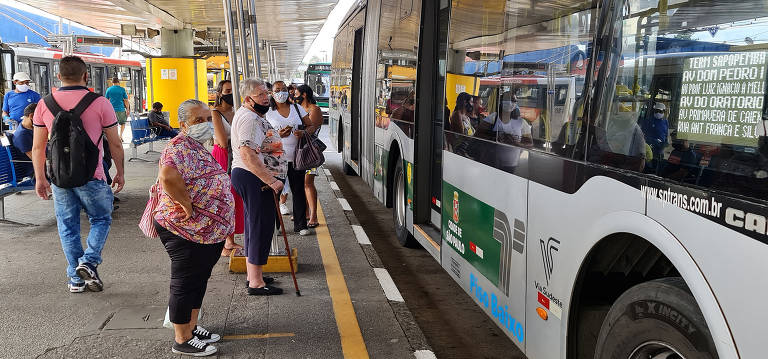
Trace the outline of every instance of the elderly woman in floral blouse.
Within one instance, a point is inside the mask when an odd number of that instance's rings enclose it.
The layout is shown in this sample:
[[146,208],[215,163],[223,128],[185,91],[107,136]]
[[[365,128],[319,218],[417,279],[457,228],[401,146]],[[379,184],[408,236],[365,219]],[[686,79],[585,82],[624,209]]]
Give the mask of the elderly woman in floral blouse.
[[213,267],[219,258],[226,239],[234,230],[234,201],[230,188],[231,184],[227,174],[202,144],[212,139],[211,113],[207,105],[197,100],[188,100],[179,105],[178,114],[182,132],[170,141],[161,154],[158,180],[162,189],[155,215],[155,225],[160,238],[171,259],[171,275],[169,309],[169,316],[175,331],[175,341],[172,347],[174,353],[198,356],[207,356],[215,353],[217,348],[208,344],[218,341],[221,337],[197,325],[198,315]]

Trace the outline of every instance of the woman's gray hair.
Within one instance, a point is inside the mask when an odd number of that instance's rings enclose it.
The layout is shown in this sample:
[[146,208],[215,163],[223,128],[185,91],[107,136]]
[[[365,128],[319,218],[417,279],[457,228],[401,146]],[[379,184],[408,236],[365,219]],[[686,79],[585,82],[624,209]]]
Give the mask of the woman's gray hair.
[[206,106],[206,104],[199,100],[195,99],[188,99],[180,104],[178,111],[178,116],[179,122],[187,122],[190,118],[192,109],[199,106]]
[[266,87],[265,81],[259,78],[245,78],[240,84],[239,91],[240,89],[240,96],[250,96],[257,88],[262,87]]

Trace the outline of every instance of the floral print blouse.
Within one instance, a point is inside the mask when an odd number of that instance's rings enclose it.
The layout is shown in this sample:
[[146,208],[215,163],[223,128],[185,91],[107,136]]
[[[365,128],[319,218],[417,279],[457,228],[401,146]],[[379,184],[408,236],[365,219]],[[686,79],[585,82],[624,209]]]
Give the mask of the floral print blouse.
[[230,189],[231,183],[228,175],[204,146],[190,137],[181,134],[171,140],[162,152],[159,165],[173,167],[181,174],[192,202],[194,213],[192,218],[185,220],[181,220],[185,215],[183,209],[179,206],[160,187],[160,194],[155,216],[155,220],[166,229],[175,234],[190,241],[203,244],[212,244],[224,241],[226,237],[234,232],[234,200]]

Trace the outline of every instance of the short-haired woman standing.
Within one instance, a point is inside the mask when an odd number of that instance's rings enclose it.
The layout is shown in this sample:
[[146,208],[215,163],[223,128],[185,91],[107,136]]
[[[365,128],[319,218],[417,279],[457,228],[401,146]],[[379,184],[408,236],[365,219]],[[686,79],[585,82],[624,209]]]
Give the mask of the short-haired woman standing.
[[233,186],[244,202],[245,226],[245,250],[247,254],[246,264],[249,295],[273,295],[282,294],[282,289],[269,285],[263,276],[263,267],[267,262],[276,221],[276,210],[274,195],[281,192],[287,169],[287,162],[282,158],[283,149],[281,140],[277,132],[264,117],[269,109],[269,92],[263,80],[252,78],[242,81],[240,88],[243,99],[242,106],[236,111],[232,125],[233,160],[231,177]]
[[284,157],[288,164],[287,176],[293,199],[294,231],[302,236],[311,234],[307,221],[307,202],[304,185],[305,170],[296,170],[294,162],[295,151],[300,138],[308,133],[313,135],[318,126],[312,126],[308,112],[302,107],[297,104],[292,104],[288,102],[289,95],[288,88],[283,81],[276,81],[273,85],[273,92],[269,110],[266,115],[267,120],[281,137],[284,150]]
[[230,189],[231,183],[226,173],[202,144],[213,138],[213,132],[210,127],[211,113],[207,105],[197,100],[186,100],[179,106],[178,113],[182,133],[170,141],[161,154],[158,178],[161,190],[154,218],[157,232],[171,259],[171,275],[169,309],[169,316],[175,331],[175,341],[172,347],[174,353],[198,356],[206,356],[215,353],[217,348],[208,344],[218,341],[221,337],[197,325],[197,320],[212,269],[218,260],[226,238],[233,232],[234,204]]

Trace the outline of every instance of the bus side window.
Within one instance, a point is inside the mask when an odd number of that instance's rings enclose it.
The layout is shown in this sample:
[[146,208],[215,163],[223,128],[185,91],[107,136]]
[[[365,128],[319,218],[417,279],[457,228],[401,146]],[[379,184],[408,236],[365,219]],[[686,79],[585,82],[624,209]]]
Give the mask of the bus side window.
[[[768,198],[768,142],[766,138],[766,81],[765,77],[732,74],[764,73],[768,68],[768,54],[763,50],[768,43],[768,39],[752,36],[747,47],[738,34],[758,32],[768,24],[768,5],[752,0],[733,9],[724,17],[690,16],[709,12],[707,5],[696,2],[680,4],[679,8],[659,13],[655,1],[627,0],[625,11],[628,15],[616,20],[614,48],[608,50],[608,69],[601,79],[605,92],[588,157],[590,161],[640,172],[708,189],[720,190],[764,200]],[[707,27],[733,23],[739,27],[722,28],[715,33],[706,32]],[[651,10],[631,12],[641,8]]]

